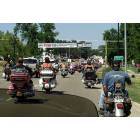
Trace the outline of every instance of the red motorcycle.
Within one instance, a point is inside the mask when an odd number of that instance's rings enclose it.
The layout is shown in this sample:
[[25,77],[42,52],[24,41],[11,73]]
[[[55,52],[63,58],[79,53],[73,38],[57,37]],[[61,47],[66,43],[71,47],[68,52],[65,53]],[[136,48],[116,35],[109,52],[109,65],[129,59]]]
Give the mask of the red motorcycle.
[[11,82],[8,89],[8,93],[12,98],[16,98],[17,100],[21,100],[27,98],[27,97],[31,97],[35,96],[35,92],[33,88],[33,82],[32,82],[29,74],[27,70],[22,68],[19,68],[11,70],[10,80]]

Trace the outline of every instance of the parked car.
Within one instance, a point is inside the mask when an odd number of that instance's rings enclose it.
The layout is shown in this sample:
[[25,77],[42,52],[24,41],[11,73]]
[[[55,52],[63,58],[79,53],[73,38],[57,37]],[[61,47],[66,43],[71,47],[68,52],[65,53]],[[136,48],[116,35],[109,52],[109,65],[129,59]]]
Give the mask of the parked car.
[[23,61],[23,65],[27,66],[32,69],[33,73],[34,74],[36,78],[40,77],[39,67],[39,63],[38,59],[31,57],[27,57],[29,58],[24,58]]

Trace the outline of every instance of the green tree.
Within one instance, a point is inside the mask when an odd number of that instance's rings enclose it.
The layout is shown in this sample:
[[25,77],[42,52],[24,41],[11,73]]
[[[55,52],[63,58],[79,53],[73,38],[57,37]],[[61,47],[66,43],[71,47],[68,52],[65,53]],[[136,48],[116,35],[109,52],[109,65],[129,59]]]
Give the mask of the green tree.
[[16,36],[20,36],[21,39],[26,46],[28,48],[25,49],[24,47],[25,51],[27,49],[28,51],[28,55],[30,54],[31,56],[35,56],[40,55],[42,51],[38,49],[38,45],[39,41],[41,43],[48,43],[52,42],[51,43],[55,42],[55,38],[58,34],[59,33],[55,32],[55,24],[51,23],[42,23],[38,24],[34,23],[17,23],[14,29],[14,32]]
[[[139,54],[140,50],[140,24],[138,23],[128,23],[126,24],[127,26],[127,50],[128,54],[127,56],[129,61],[133,59],[140,59],[140,52]],[[121,24],[120,29],[121,33],[121,37],[124,38],[124,24]]]
[[58,34],[59,33],[54,30],[56,30],[55,25],[56,24],[50,23],[40,23],[39,25],[40,29],[39,36],[39,41],[45,43],[54,43],[56,38]]
[[38,25],[35,23],[17,23],[14,29],[14,32],[17,37],[19,35],[20,36],[22,41],[25,43],[28,48],[28,52],[29,51],[31,55],[37,55],[38,53]]

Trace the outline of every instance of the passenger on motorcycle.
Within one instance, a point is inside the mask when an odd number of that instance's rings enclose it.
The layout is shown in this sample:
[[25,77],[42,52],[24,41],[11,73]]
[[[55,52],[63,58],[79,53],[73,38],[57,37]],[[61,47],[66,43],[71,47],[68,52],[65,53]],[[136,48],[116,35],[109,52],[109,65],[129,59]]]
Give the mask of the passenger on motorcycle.
[[[114,84],[115,86],[116,81],[120,81],[123,87],[123,91],[126,97],[128,97],[128,92],[125,88],[125,83],[126,81],[128,85],[131,85],[131,80],[128,74],[120,70],[120,63],[118,61],[114,61],[112,65],[112,71],[106,73],[105,75],[102,83],[103,87],[103,91],[101,93],[99,101],[100,114],[103,114],[104,106],[104,101],[107,101],[108,97],[108,92],[109,92],[113,93],[115,89]],[[132,103],[130,101],[130,100],[128,102]],[[129,111],[131,108],[130,106]]]

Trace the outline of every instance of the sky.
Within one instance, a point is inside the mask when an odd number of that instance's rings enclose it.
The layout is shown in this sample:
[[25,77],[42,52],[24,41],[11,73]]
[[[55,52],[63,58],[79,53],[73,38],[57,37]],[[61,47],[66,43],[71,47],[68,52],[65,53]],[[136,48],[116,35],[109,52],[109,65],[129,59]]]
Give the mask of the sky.
[[[104,31],[112,28],[116,28],[117,30],[117,23],[57,23],[55,24],[56,28],[56,31],[59,32],[58,39],[67,40],[75,40],[92,42],[93,48],[97,48],[100,45],[104,44],[103,37],[103,35]],[[7,30],[11,32],[12,32],[15,25],[14,23],[0,23],[0,30],[6,32]]]

